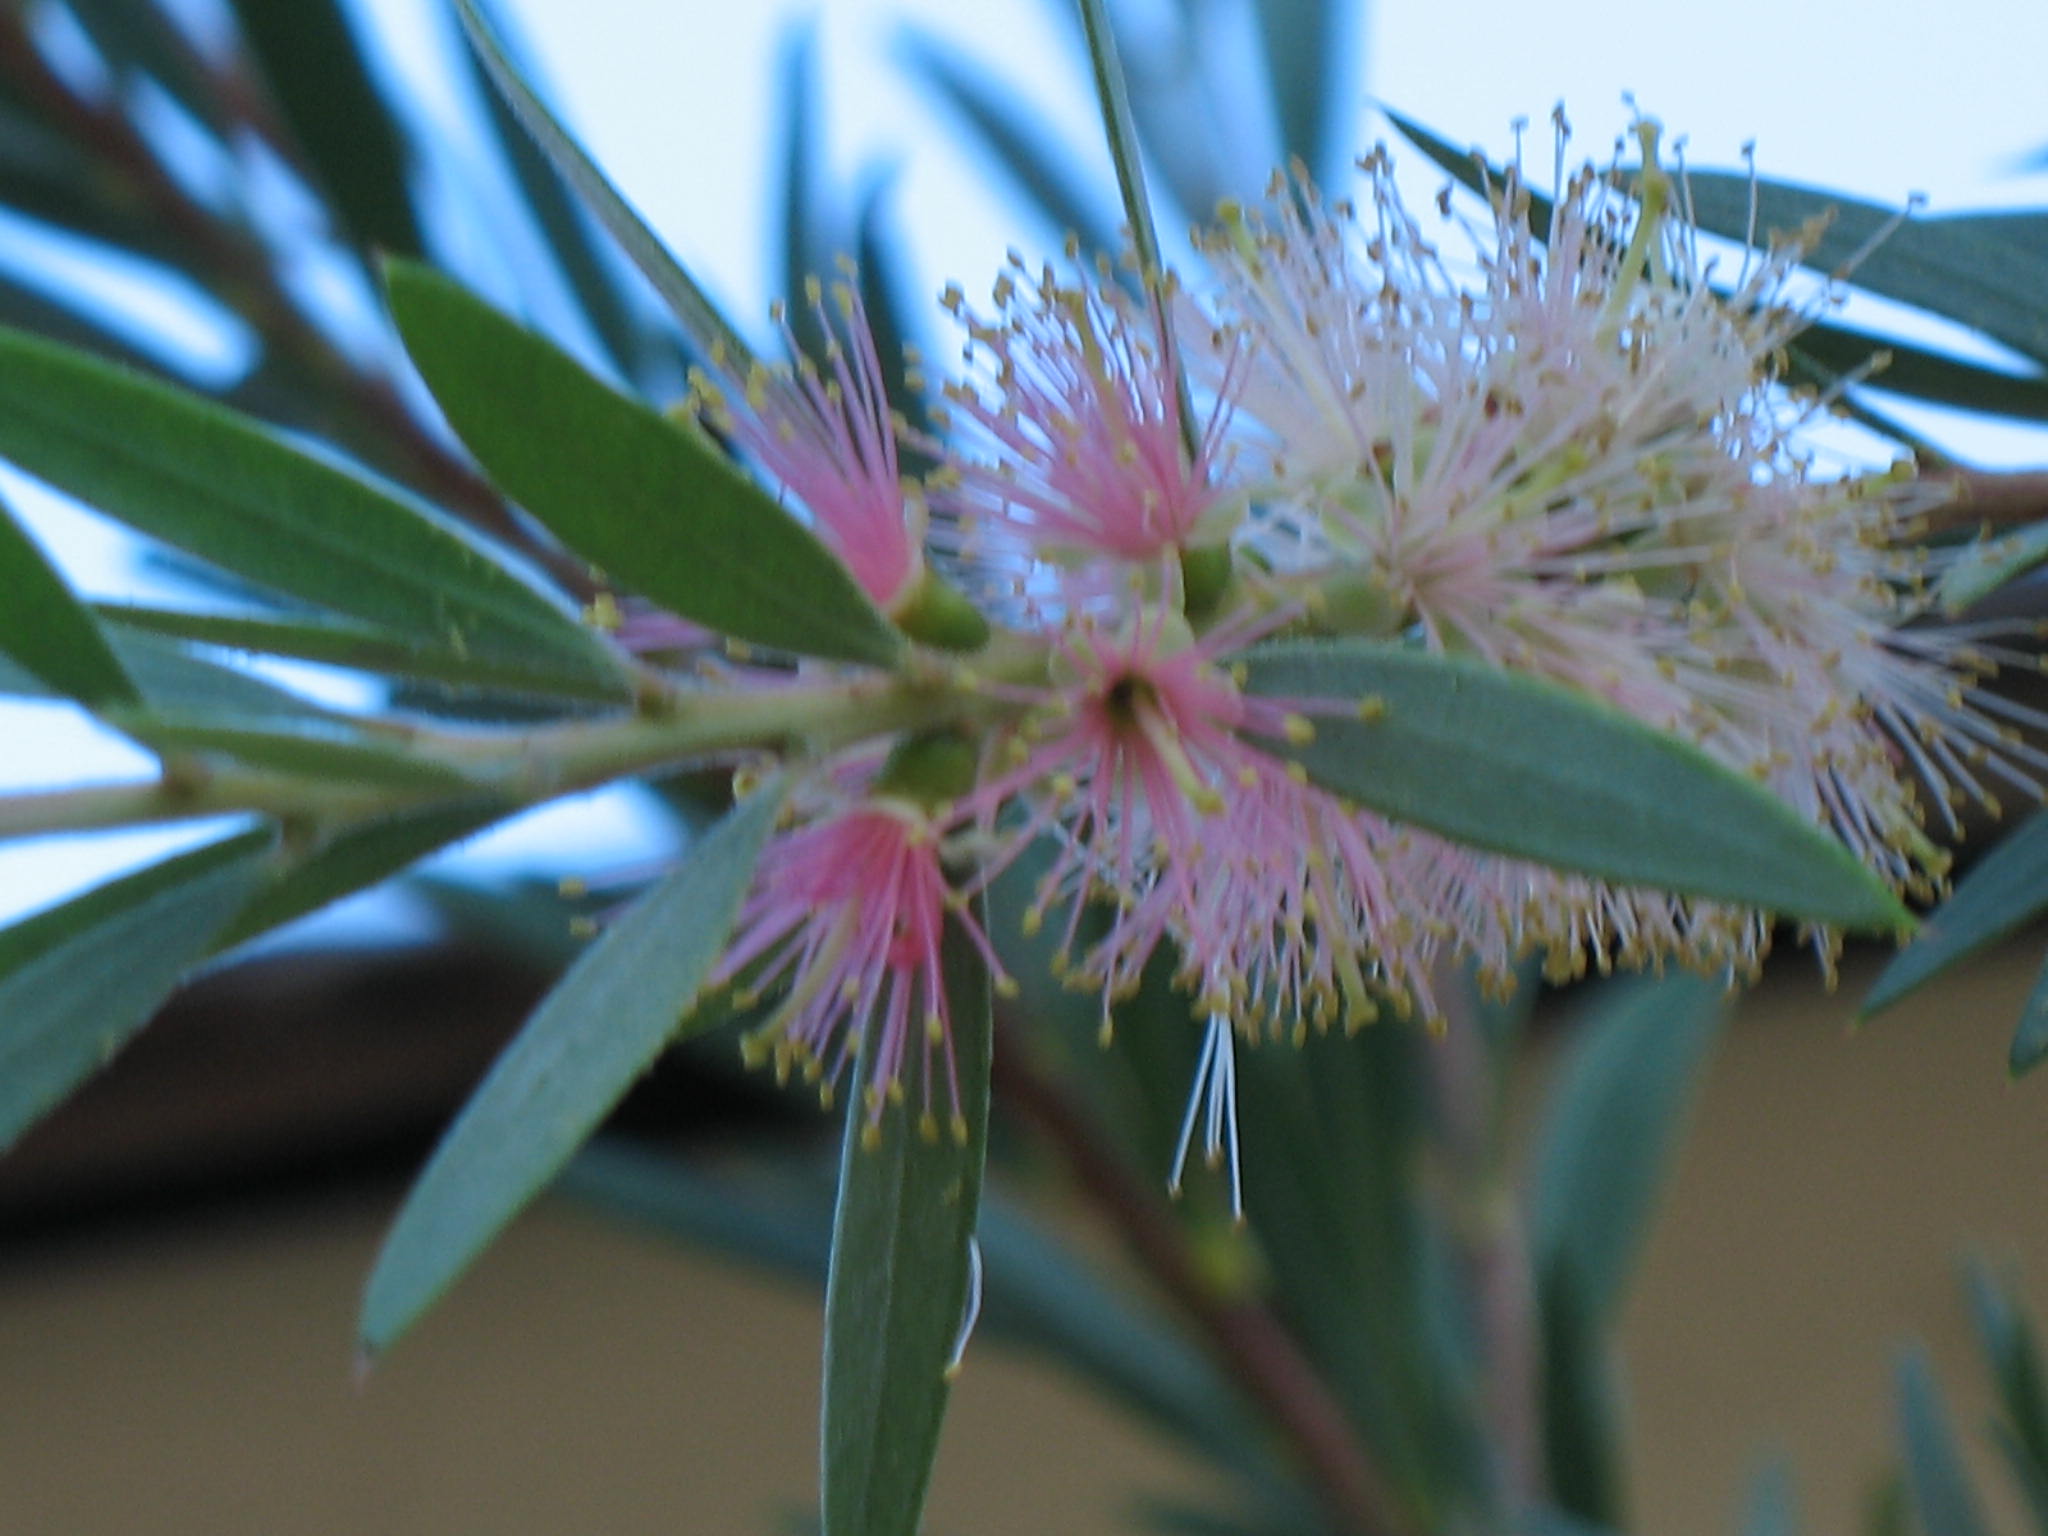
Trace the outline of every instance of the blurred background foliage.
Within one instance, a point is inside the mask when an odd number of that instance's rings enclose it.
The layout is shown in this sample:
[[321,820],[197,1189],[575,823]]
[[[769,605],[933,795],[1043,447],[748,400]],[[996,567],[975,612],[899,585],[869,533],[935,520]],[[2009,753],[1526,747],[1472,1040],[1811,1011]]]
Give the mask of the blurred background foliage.
[[[987,1297],[978,1344],[1040,1350],[1223,1474],[1225,1502],[1156,1502],[1144,1523],[1193,1536],[1488,1532],[1586,1536],[1630,1530],[1626,1420],[1612,1343],[1617,1313],[1724,1012],[1719,989],[1685,977],[1602,983],[1543,998],[1532,976],[1510,1002],[1466,992],[1444,1039],[1393,1023],[1246,1055],[1239,1080],[1248,1223],[1233,1224],[1219,1179],[1198,1173],[1178,1202],[1163,1196],[1199,1038],[1162,974],[1121,1014],[1113,1043],[1098,1044],[1094,1008],[1016,966],[1026,992],[999,1011],[992,1191],[979,1228]],[[520,228],[505,303],[656,404],[680,394],[690,344],[633,261],[463,46],[467,159],[394,95],[365,16],[338,0],[234,0],[222,9],[145,0],[12,0],[0,6],[0,199],[9,243],[31,254],[0,265],[0,320],[194,388],[409,489],[587,598],[589,573],[486,483],[441,428],[379,312],[377,261],[395,253],[463,272],[478,229]],[[1891,232],[1854,270],[1858,288],[1960,325],[2004,350],[2002,367],[1830,319],[1802,335],[1786,362],[1792,384],[1841,388],[1844,409],[1958,489],[1932,537],[1995,522],[1999,538],[1950,578],[1950,617],[2043,612],[2028,573],[2048,555],[2048,499],[2040,476],[1979,474],[1894,422],[1898,398],[2034,425],[2048,419],[2048,208],[1916,219]],[[1360,20],[1350,0],[1173,1],[1127,26],[1120,45],[1162,224],[1185,229],[1227,197],[1256,197],[1283,159],[1341,189],[1362,69]],[[833,1199],[828,1129],[812,1108],[736,1076],[723,1035],[689,1042],[562,1181],[567,1192],[680,1239],[822,1281]],[[882,172],[842,186],[825,169],[815,35],[797,28],[780,60],[778,264],[785,293],[850,255],[888,358],[927,328]],[[1055,138],[1001,64],[913,31],[901,50],[909,85],[943,105],[1021,210],[1098,252],[1122,246],[1106,162]],[[148,692],[265,688],[236,657],[312,655],[291,611],[219,570],[158,548],[146,556],[196,594],[184,607],[100,604],[118,654]],[[447,938],[552,973],[643,875],[628,869],[573,898],[539,877],[415,876],[407,888]],[[2048,908],[2048,820],[2020,822],[1885,974],[1867,1006],[1882,1007]],[[1988,1528],[1927,1361],[1909,1349],[1897,1367],[1898,1474],[1873,1496],[1868,1531],[1967,1536]],[[1991,1432],[2033,1528],[2048,1534],[2048,1393],[2028,1312],[2007,1280],[1979,1266],[1967,1294],[2002,1410]],[[1728,238],[1833,219],[1809,260],[1830,271],[1895,212],[1817,190],[1695,170],[1689,194],[1701,227]],[[531,700],[390,671],[338,642],[316,659],[424,716],[509,718]],[[401,828],[272,917],[363,887],[484,824],[459,815]],[[1504,1084],[1535,1030],[1553,1028],[1570,1042],[1530,1138],[1511,1135]],[[708,824],[725,792],[715,775],[648,784],[673,846]],[[1127,1248],[1110,1271],[1037,1213],[1051,1190],[1094,1210]],[[1799,1531],[1791,1477],[1773,1468],[1730,1524],[1749,1536]],[[2048,1052],[2048,974],[2013,1038],[2015,1072]],[[1476,183],[1475,162],[1425,125],[1395,125],[1453,179]],[[1028,869],[993,892],[994,921],[1014,933]],[[27,973],[21,944],[0,950],[0,994]],[[0,688],[23,698],[44,692],[29,671],[2,668]],[[922,412],[901,370],[892,379],[906,415]],[[452,44],[454,7],[427,1]],[[820,345],[793,305],[795,343]]]

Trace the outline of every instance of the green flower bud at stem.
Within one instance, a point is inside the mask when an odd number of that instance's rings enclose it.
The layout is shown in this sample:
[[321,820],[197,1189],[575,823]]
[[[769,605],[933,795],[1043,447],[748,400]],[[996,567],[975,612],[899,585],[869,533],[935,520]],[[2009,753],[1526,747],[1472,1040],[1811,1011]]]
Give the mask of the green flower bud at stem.
[[1349,570],[1338,574],[1318,586],[1309,611],[1317,627],[1324,631],[1358,637],[1389,637],[1399,632],[1407,622],[1407,609],[1375,574]]
[[975,652],[987,645],[991,631],[986,617],[961,593],[927,568],[889,616],[909,638],[936,648],[956,652]]
[[1180,551],[1184,612],[1191,618],[1199,619],[1212,611],[1227,589],[1232,575],[1232,553],[1227,543],[1183,547]]
[[935,731],[906,736],[895,748],[875,781],[874,793],[910,802],[928,810],[937,809],[971,790],[978,778],[978,745],[954,731]]

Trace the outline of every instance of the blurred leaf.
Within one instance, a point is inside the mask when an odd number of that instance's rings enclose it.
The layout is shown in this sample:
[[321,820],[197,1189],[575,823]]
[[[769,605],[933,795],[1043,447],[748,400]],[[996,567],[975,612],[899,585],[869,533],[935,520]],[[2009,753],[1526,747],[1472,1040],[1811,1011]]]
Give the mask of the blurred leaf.
[[1948,1413],[1924,1350],[1916,1346],[1903,1352],[1896,1369],[1899,1424],[1912,1509],[1925,1536],[1990,1536],[1953,1436]]
[[2008,1071],[2016,1078],[2034,1069],[2048,1054],[2048,963],[2044,963],[2023,1006],[2008,1053]]
[[1576,1027],[1548,1098],[1532,1156],[1531,1244],[1540,1286],[1566,1286],[1581,1298],[1583,1319],[1593,1328],[1611,1323],[1648,1230],[1700,1076],[1720,1036],[1727,1002],[1725,985],[1714,979],[1676,974],[1667,978],[1633,978],[1602,987],[1591,1015]]
[[1952,618],[2048,559],[2048,522],[2042,522],[2009,534],[1968,545],[1942,572],[1935,591],[1944,615]]
[[1889,360],[1866,380],[1867,387],[1964,410],[2002,415],[2025,421],[2048,422],[2048,377],[2017,374],[1972,363],[1904,341],[1823,321],[1798,332],[1798,349],[1835,374],[1850,374],[1883,353]]
[[1866,1018],[1894,1004],[1956,964],[2013,933],[2048,907],[2048,812],[2036,812],[1988,852],[1955,889],[1950,898],[1924,920],[1915,939],[1888,963],[1863,1001],[1859,1017]]
[[834,256],[847,254],[833,227],[832,212],[824,204],[817,166],[819,155],[817,110],[822,103],[816,57],[816,20],[800,18],[789,26],[782,43],[777,96],[780,119],[781,256],[784,317],[802,355],[822,362],[829,339],[806,292],[809,282],[830,277]]
[[2017,1449],[2029,1460],[2038,1476],[2048,1477],[2048,1388],[2031,1321],[1987,1264],[1980,1260],[1971,1263],[1966,1274],[1973,1320]]
[[94,605],[98,617],[117,631],[144,632],[255,654],[309,661],[389,677],[405,677],[459,686],[603,699],[616,698],[616,687],[591,680],[567,677],[437,647],[424,647],[389,631],[321,616],[269,618],[101,603]]
[[268,587],[397,633],[424,651],[478,657],[536,675],[560,675],[579,688],[626,691],[619,662],[562,607],[504,567],[455,524],[291,446],[249,420],[185,392],[20,333],[0,331],[0,452],[33,475],[139,530]]
[[[1472,1299],[1453,1264],[1440,1203],[1420,1175],[1427,1159],[1429,1040],[1421,1031],[1387,1020],[1355,1032],[1311,1033],[1297,1045],[1239,1046],[1235,1070],[1246,1210],[1257,1257],[1247,1255],[1227,1216],[1192,1237],[1221,1273],[1270,1290],[1310,1360],[1346,1409],[1400,1501],[1421,1529],[1459,1529],[1480,1501],[1485,1452],[1472,1411],[1483,1363],[1474,1358],[1465,1319]],[[1195,1035],[1185,994],[1161,987],[1153,1000],[1159,1026]],[[1118,1045],[1142,1023],[1128,1004],[1118,1012]],[[1175,1101],[1183,1100],[1191,1084],[1183,1069],[1161,1086]]]
[[[915,328],[909,323],[902,295],[906,284],[899,247],[889,232],[885,205],[891,182],[879,176],[862,191],[857,232],[857,255],[860,296],[869,324],[889,401],[919,435],[932,433],[927,402],[912,383],[907,349],[915,345]],[[918,479],[935,466],[930,456],[920,451],[914,442],[898,444],[904,475]]]
[[101,0],[97,3],[75,3],[67,7],[113,73],[131,72],[154,82],[194,119],[225,139],[234,122],[227,92],[158,0]]
[[27,1128],[109,1060],[207,951],[210,942],[252,891],[273,840],[269,829],[234,836],[119,879],[0,932],[0,1150],[11,1146]]
[[1750,778],[1597,699],[1534,676],[1394,645],[1347,641],[1267,643],[1244,654],[1249,691],[1309,712],[1316,735],[1306,746],[1274,744],[1273,750],[1300,763],[1319,784],[1381,813],[1479,847],[1611,880],[1726,900],[1854,929],[1905,931],[1913,922],[1895,896],[1840,843]]
[[691,276],[675,259],[527,83],[473,0],[454,0],[467,34],[504,99],[544,153],[670,307],[695,345],[706,352],[722,347],[733,365],[743,368],[752,353]]
[[1282,164],[1299,160],[1319,186],[1337,187],[1345,175],[1354,146],[1350,142],[1354,101],[1349,85],[1358,66],[1359,50],[1350,34],[1364,31],[1363,5],[1343,0],[1261,0],[1257,8],[1271,93],[1280,132]]
[[317,184],[329,194],[342,222],[361,248],[416,255],[424,250],[411,190],[412,156],[403,125],[374,78],[342,0],[231,0],[241,32],[272,88],[276,103]]
[[0,650],[49,686],[89,707],[139,701],[139,695],[94,620],[7,505],[0,503],[0,600]]
[[[326,721],[337,718],[330,711],[239,670],[204,659],[174,641],[110,626],[106,635],[119,662],[150,706],[171,713]],[[64,697],[0,654],[0,697],[45,699]]]
[[[2040,362],[2048,362],[2048,245],[2041,232],[2048,224],[2038,212],[1915,218],[1893,227],[1860,261],[1846,279],[1857,287],[1945,317],[1983,333]],[[1693,214],[1702,228],[1738,241],[1749,237],[1754,197],[1756,236],[1790,235],[1820,220],[1826,225],[1803,258],[1806,265],[1822,272],[1840,269],[1899,216],[1895,210],[1830,191],[1721,172],[1690,171],[1687,182]]]
[[420,267],[395,263],[386,272],[392,308],[410,353],[452,424],[498,485],[583,557],[677,614],[734,637],[801,654],[886,664],[897,659],[903,643],[839,561],[774,499],[723,457],[704,434],[676,425],[601,383],[555,345],[512,322],[449,280]]
[[1626,1284],[1649,1228],[1700,1072],[1718,1038],[1725,1008],[1725,988],[1702,977],[1678,976],[1610,984],[1592,1016],[1578,1026],[1549,1095],[1533,1151],[1530,1237],[1541,1327],[1544,1438],[1552,1492],[1563,1507],[1587,1519],[1621,1526],[1620,1412],[1615,1401],[1610,1335]]
[[[571,193],[565,177],[539,148],[494,82],[472,36],[464,29],[463,57],[482,100],[492,133],[517,185],[584,317],[622,377],[645,383],[660,364],[680,372],[680,350],[645,322],[612,270],[611,252],[593,237],[590,213]],[[497,6],[471,0],[502,48],[511,53],[505,22]],[[515,68],[522,79],[533,78],[523,58]],[[448,14],[460,22],[459,10],[452,0],[444,0]]]
[[784,797],[779,781],[740,805],[665,878],[590,945],[502,1054],[438,1146],[387,1237],[368,1284],[358,1327],[364,1357],[381,1354],[436,1300],[491,1239],[544,1187],[679,1031],[685,1027],[722,950]]
[[425,790],[475,790],[476,786],[457,768],[407,751],[396,740],[382,739],[341,718],[243,721],[230,718],[181,716],[144,709],[119,708],[106,711],[108,722],[161,755],[194,754],[222,758],[250,768],[274,771],[313,780]]
[[[849,1093],[825,1312],[823,1529],[826,1536],[916,1536],[970,1296],[972,1255],[986,1151],[992,1016],[991,983],[984,963],[956,924],[949,923],[943,951],[959,1109],[958,1135],[902,1104],[870,1117],[860,1092]],[[874,1019],[866,1030],[853,1075],[856,1084],[868,1083],[886,1030]],[[932,1078],[936,1056],[925,1057],[927,1104],[945,1105],[948,1087]]]
[[216,951],[226,950],[391,878],[417,861],[477,833],[506,815],[506,807],[496,803],[458,802],[396,812],[372,822],[349,826],[331,834],[311,851],[297,855],[272,876],[215,939]]
[[1799,1526],[1796,1498],[1790,1467],[1781,1459],[1774,1459],[1759,1472],[1752,1483],[1742,1526],[1742,1536],[1798,1536]]
[[1047,137],[1040,120],[1020,106],[1025,94],[987,76],[933,37],[911,29],[903,34],[901,46],[912,71],[969,125],[1001,168],[1015,180],[1021,193],[1059,230],[1077,235],[1085,251],[1115,255],[1124,243],[1092,184],[1074,174],[1075,152]]
[[1625,1418],[1617,1399],[1613,1353],[1608,1330],[1588,1315],[1584,1297],[1568,1285],[1545,1288],[1539,1298],[1541,1412],[1545,1465],[1550,1495],[1564,1512],[1603,1527],[1625,1528],[1625,1500],[1621,1442]]

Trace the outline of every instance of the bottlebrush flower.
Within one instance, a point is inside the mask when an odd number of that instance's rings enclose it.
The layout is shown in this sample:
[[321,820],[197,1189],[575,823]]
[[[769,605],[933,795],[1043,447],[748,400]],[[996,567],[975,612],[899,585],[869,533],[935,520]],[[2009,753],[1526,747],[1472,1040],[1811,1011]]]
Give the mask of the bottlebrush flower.
[[[1490,222],[1473,230],[1478,282],[1460,276],[1401,203],[1383,152],[1365,162],[1365,213],[1281,187],[1270,210],[1233,213],[1208,246],[1220,328],[1248,340],[1209,366],[1237,374],[1241,464],[1260,481],[1241,543],[1333,631],[1396,636],[1570,684],[1696,743],[1831,828],[1898,889],[1929,894],[1943,860],[1920,830],[1917,790],[1990,799],[1979,769],[2026,783],[2045,760],[2007,738],[1990,701],[1968,702],[1969,649],[1903,627],[1921,611],[1927,557],[1900,545],[1929,497],[1899,476],[1813,477],[1795,443],[1812,412],[1777,385],[1775,355],[1820,302],[1791,297],[1796,244],[1748,259],[1724,295],[1683,211],[1683,183],[1657,165],[1655,125],[1641,124],[1642,166],[1564,178],[1540,239],[1519,170],[1493,192]],[[1491,861],[1474,863],[1448,901],[1462,950],[1488,952],[1503,932],[1548,950],[1555,970],[1666,958],[1747,975],[1764,947],[1755,917]]]
[[720,347],[712,349],[711,370],[692,369],[689,409],[733,442],[808,512],[813,528],[882,611],[893,613],[915,598],[924,570],[923,542],[928,516],[921,492],[902,476],[898,447],[899,423],[891,412],[875,342],[857,293],[848,282],[835,283],[828,292],[814,278],[806,295],[827,345],[822,367],[802,354],[785,325],[784,340],[796,362],[793,366],[750,362],[743,368]]
[[964,1138],[940,943],[949,913],[1000,979],[1003,970],[977,921],[949,885],[940,854],[943,818],[909,801],[883,795],[851,799],[776,837],[768,844],[715,980],[721,986],[744,978],[743,1006],[779,989],[781,996],[769,1018],[748,1035],[744,1049],[751,1063],[773,1062],[779,1078],[795,1072],[819,1084],[827,1099],[855,1062],[867,1031],[878,1031],[862,1105],[872,1127],[888,1104],[902,1102],[906,1075],[915,1063],[922,1085],[921,1117],[929,1135],[937,1131],[941,1096],[953,1135]]
[[1031,279],[1016,258],[995,287],[996,319],[986,321],[969,312],[958,289],[949,290],[944,303],[968,330],[966,356],[977,377],[946,388],[951,421],[967,426],[957,456],[933,490],[936,503],[962,524],[966,551],[984,564],[1023,561],[1056,569],[1067,604],[1114,597],[1121,564],[1151,564],[1194,544],[1227,538],[1234,504],[1224,451],[1235,379],[1227,363],[1192,444],[1185,442],[1180,420],[1181,363],[1173,336],[1156,323],[1155,312],[1108,281],[1063,283],[1049,266]]

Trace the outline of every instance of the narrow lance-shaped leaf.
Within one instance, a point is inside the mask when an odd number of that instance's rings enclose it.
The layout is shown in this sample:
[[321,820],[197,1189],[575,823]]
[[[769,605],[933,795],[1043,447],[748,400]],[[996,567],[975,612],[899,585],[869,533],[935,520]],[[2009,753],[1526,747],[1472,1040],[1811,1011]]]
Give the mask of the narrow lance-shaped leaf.
[[1059,232],[1076,234],[1085,252],[1114,254],[1121,244],[1113,218],[1104,210],[1094,188],[1071,171],[1077,159],[1069,147],[1046,138],[1043,124],[1017,105],[1024,97],[969,64],[938,39],[914,30],[905,33],[901,47],[913,72],[962,118],[994,160]]
[[402,121],[378,87],[360,47],[346,7],[337,0],[233,0],[242,33],[274,90],[276,102],[311,170],[360,246],[414,254],[423,249],[410,186],[411,156]]
[[2017,1448],[2033,1463],[2037,1478],[2048,1478],[2048,1378],[2044,1373],[2032,1321],[1990,1266],[1979,1260],[1970,1265],[1967,1278],[1973,1321]]
[[188,393],[24,334],[0,330],[0,456],[130,526],[264,587],[398,633],[422,648],[472,655],[616,696],[627,688],[618,662],[562,605],[508,570],[457,527],[426,509],[297,449],[250,420]]
[[1955,1440],[1950,1418],[1924,1349],[1916,1347],[1903,1353],[1897,1365],[1898,1421],[1903,1446],[1907,1488],[1921,1530],[1934,1536],[1991,1536]]
[[275,618],[102,603],[94,605],[94,613],[118,635],[135,632],[176,638],[237,651],[303,660],[375,674],[517,693],[588,695],[593,689],[588,682],[536,673],[530,668],[498,662],[489,657],[418,645],[391,631],[323,616]]
[[394,262],[387,273],[392,309],[411,355],[451,423],[498,485],[582,556],[664,607],[727,635],[796,653],[885,664],[895,660],[903,643],[841,563],[801,524],[727,460],[708,439],[611,390],[555,345],[518,325],[447,279],[420,267]]
[[455,0],[461,21],[493,81],[526,130],[673,311],[692,341],[705,351],[721,346],[737,364],[751,356],[745,343],[687,271],[677,261],[528,84],[472,0]]
[[1759,1472],[1752,1483],[1743,1519],[1741,1536],[1798,1536],[1799,1527],[1795,1489],[1789,1466],[1782,1459],[1774,1459]]
[[1855,929],[1905,931],[1913,921],[1894,895],[1841,844],[1760,786],[1699,750],[1600,701],[1540,678],[1385,643],[1283,643],[1259,647],[1243,657],[1250,692],[1293,703],[1310,716],[1315,736],[1305,745],[1273,744],[1323,786],[1383,814],[1485,849],[1612,880],[1760,907],[1792,917]]
[[1829,190],[1755,179],[1745,174],[1693,171],[1687,177],[1690,208],[1701,228],[1737,240],[1749,238],[1754,207],[1754,238],[1819,229],[1804,259],[1813,268],[1829,272],[1860,256],[1848,278],[1855,286],[1943,316],[1980,331],[2038,361],[2048,362],[2048,243],[2041,239],[2038,214],[1976,215],[1899,220],[1899,211]]
[[1860,1013],[1866,1018],[1890,1006],[1961,961],[2013,933],[2048,908],[2048,812],[2038,812],[1995,846],[1965,878],[1945,903],[1925,919],[1913,943],[1892,959],[1865,997]]
[[[916,1536],[972,1285],[972,1247],[985,1161],[993,998],[986,967],[955,925],[949,925],[944,957],[963,1134],[926,1135],[908,1107],[887,1109],[871,1123],[857,1094],[850,1096],[827,1294],[823,1423],[823,1536]],[[855,1071],[863,1081],[883,1029],[868,1029]],[[936,1101],[948,1090],[930,1084]]]
[[1624,1289],[1649,1225],[1701,1066],[1718,1037],[1724,1005],[1721,985],[1703,978],[1684,976],[1622,983],[1596,1015],[1580,1027],[1549,1100],[1535,1150],[1530,1238],[1541,1326],[1544,1440],[1555,1495],[1574,1514],[1620,1527],[1623,1512],[1610,1334]]
[[43,683],[89,706],[139,701],[139,694],[95,622],[8,506],[0,502],[0,620],[0,650]]
[[2016,1077],[2031,1071],[2048,1055],[2048,963],[2044,963],[2024,1004],[2008,1051],[2008,1071]]
[[1548,1102],[1535,1151],[1530,1238],[1540,1284],[1568,1284],[1582,1297],[1581,1315],[1590,1326],[1603,1327],[1614,1317],[1649,1223],[1701,1071],[1721,1033],[1726,996],[1720,982],[1692,975],[1614,983],[1605,993],[1608,1001],[1578,1029]]
[[661,882],[608,928],[578,960],[500,1057],[437,1148],[386,1240],[367,1287],[359,1328],[362,1352],[372,1357],[389,1347],[557,1172],[671,1041],[692,1010],[722,950],[784,796],[778,780],[735,809]]
[[[549,157],[542,152],[488,72],[474,41],[462,55],[484,100],[487,119],[514,180],[557,265],[593,331],[622,376],[635,379],[664,364],[672,373],[681,373],[681,349],[672,333],[655,330],[621,280],[627,270],[617,263],[613,249]],[[508,59],[514,50],[499,7],[477,3],[475,7]],[[460,9],[450,0],[446,11],[460,24]]]
[[477,833],[510,812],[502,803],[465,801],[396,812],[333,833],[315,849],[299,856],[272,876],[215,939],[216,950],[223,951],[379,883],[424,858]]
[[253,891],[273,840],[269,830],[228,838],[110,883],[0,932],[0,1151],[12,1145],[25,1130],[107,1061],[152,1015]]

